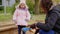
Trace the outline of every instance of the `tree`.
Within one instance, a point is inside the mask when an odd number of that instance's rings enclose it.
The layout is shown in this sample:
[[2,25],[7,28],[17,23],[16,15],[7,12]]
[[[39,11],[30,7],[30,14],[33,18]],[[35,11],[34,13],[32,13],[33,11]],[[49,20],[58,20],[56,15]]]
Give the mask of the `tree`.
[[2,5],[2,0],[0,0],[0,5]]
[[36,14],[40,14],[39,8],[40,6],[40,0],[35,0],[35,6],[34,4],[35,9],[34,7],[34,13]]
[[18,2],[19,4],[20,0],[15,0],[17,4]]

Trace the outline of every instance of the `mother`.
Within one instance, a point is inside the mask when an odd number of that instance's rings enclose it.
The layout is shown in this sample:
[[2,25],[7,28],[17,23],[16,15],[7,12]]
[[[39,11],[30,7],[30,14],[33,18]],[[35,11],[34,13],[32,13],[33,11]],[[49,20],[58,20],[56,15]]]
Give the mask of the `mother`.
[[[55,34],[60,34],[60,5],[59,4],[55,6],[52,1],[53,0],[41,0],[41,4],[42,8],[46,14],[45,24],[44,24],[40,22],[36,23],[30,27],[35,26],[46,32],[49,32],[50,30],[54,31]],[[40,32],[41,32],[41,31],[40,30]]]

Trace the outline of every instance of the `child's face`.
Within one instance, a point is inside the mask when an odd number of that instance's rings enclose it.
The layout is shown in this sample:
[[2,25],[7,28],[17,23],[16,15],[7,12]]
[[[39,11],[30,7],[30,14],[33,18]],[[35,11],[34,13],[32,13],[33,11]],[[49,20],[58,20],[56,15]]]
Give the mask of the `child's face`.
[[25,4],[23,3],[21,3],[19,7],[23,9],[24,7],[25,9]]

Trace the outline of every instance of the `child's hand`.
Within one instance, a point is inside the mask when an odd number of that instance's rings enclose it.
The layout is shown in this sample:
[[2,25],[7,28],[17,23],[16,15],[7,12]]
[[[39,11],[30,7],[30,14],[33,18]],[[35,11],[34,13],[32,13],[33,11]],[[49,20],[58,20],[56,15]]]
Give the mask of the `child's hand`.
[[26,19],[24,20],[28,21],[30,20]]
[[14,20],[15,24],[17,24],[17,22],[18,21]]
[[26,27],[30,27],[30,25],[26,25]]

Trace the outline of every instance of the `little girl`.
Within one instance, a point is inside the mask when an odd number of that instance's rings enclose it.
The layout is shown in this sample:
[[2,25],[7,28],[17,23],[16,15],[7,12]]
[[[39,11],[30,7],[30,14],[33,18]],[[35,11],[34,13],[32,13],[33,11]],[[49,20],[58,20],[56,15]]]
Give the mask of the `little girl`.
[[[14,21],[18,27],[18,34],[22,34],[21,33],[22,28],[28,26],[27,21],[29,21],[31,16],[30,15],[30,14],[26,5],[27,4],[21,3],[17,6],[19,7],[16,7],[16,9],[14,13],[13,18]],[[25,32],[22,33],[25,34]]]

